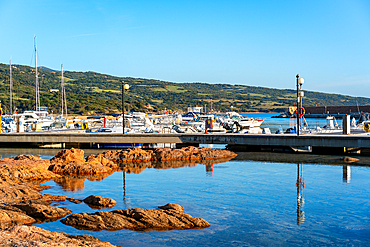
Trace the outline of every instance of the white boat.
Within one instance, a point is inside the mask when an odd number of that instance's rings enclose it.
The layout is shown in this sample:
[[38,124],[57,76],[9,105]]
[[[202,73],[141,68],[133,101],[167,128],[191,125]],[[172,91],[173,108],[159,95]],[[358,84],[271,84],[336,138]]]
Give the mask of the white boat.
[[247,130],[252,129],[256,129],[260,128],[261,125],[265,119],[257,119],[248,117],[244,117],[241,115],[235,112],[228,112],[224,115],[222,115],[218,118],[224,127],[225,128],[230,130],[231,128],[235,133],[236,131],[240,132],[244,132]]
[[260,127],[263,122],[266,119],[257,119],[251,118],[245,117],[247,118],[243,118],[238,121],[240,126],[244,129]]
[[18,114],[12,114],[13,118],[18,119],[23,118],[24,120],[23,122],[26,128],[26,130],[30,130],[32,124],[36,124],[39,128],[45,128],[49,127],[53,124],[55,120],[50,116],[48,116],[47,112],[41,111],[25,111],[24,113]]

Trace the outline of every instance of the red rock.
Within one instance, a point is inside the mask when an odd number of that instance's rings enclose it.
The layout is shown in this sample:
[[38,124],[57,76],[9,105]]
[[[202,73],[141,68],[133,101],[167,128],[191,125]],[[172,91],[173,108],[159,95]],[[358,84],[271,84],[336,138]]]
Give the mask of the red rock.
[[11,158],[0,159],[0,181],[15,182],[23,182],[37,180],[48,180],[53,179],[60,176],[48,170],[49,164],[50,166],[50,161],[46,160],[30,155],[26,155],[24,156],[19,156]]
[[[108,173],[115,169],[119,168],[113,162],[109,161],[102,161],[102,157],[91,157],[87,159],[87,163],[84,157],[84,152],[83,150],[71,148],[70,150],[65,149],[60,152],[54,157],[50,160],[51,164],[48,169],[53,172],[58,174],[69,175],[88,175]],[[103,165],[102,162],[108,165],[106,166]]]
[[184,211],[184,207],[181,206],[177,204],[171,203],[169,203],[163,206],[159,206],[158,208],[165,210],[173,210],[177,211],[182,212]]
[[74,247],[80,246],[99,247],[110,247],[114,246],[107,242],[100,242],[100,240],[90,235],[81,235],[77,236],[71,235],[61,232],[62,233],[48,231],[34,226],[17,226],[13,227],[7,228],[0,232],[0,246],[15,246],[22,247],[35,246],[42,247],[40,246],[51,247],[63,246]]
[[58,174],[69,175],[86,175],[99,174],[108,173],[112,171],[112,169],[108,167],[106,167],[100,164],[92,164],[86,163],[82,164],[70,163],[54,163],[49,166],[49,170],[53,172]]
[[219,159],[232,158],[238,155],[228,150],[214,149],[203,147],[194,147],[190,146],[179,149],[161,148],[155,149],[154,151],[148,150],[144,150],[137,148],[115,151],[107,151],[100,155],[89,155],[88,160],[100,162],[98,157],[104,156],[105,160],[110,160],[116,163],[133,163],[153,161],[163,161],[186,160],[196,160],[215,159]]
[[42,189],[39,187],[35,187],[25,184],[7,183],[3,183],[1,184],[0,185],[0,203],[14,203],[18,202],[31,200],[38,199],[42,197],[42,195],[39,191]]
[[84,152],[84,150],[71,148],[72,149],[65,149],[61,151],[54,157],[50,160],[52,164],[53,163],[66,163],[83,164],[85,163]]
[[155,210],[135,208],[131,209],[109,211],[101,211],[94,213],[79,213],[70,215],[62,220],[60,221],[63,223],[74,227],[78,229],[82,229],[98,231],[101,230],[116,230],[127,229],[139,231],[166,230],[179,230],[190,229],[205,228],[211,225],[203,219],[193,217],[185,213],[180,205],[174,204],[169,204],[163,207],[166,209]]
[[116,201],[110,198],[106,198],[99,196],[95,195],[91,195],[83,200],[85,203],[94,208],[106,208],[113,207],[116,203]]
[[24,203],[20,204],[11,205],[20,209],[25,212],[25,214],[32,217],[43,221],[45,220],[49,221],[56,220],[63,217],[72,212],[68,209],[64,207],[58,207],[48,206],[40,204],[29,204]]
[[10,210],[6,210],[0,209],[0,226],[1,228],[19,225],[27,224],[31,224],[36,222],[36,220],[34,218],[30,217],[23,213],[17,212]]

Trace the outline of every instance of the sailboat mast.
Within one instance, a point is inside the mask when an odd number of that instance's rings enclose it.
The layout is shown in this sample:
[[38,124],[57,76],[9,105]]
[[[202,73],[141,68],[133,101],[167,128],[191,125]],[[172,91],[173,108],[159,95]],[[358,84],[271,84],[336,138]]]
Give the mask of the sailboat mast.
[[35,71],[36,87],[36,93],[35,108],[36,112],[38,110],[40,110],[39,93],[39,85],[38,78],[37,61],[37,54],[36,39],[36,35],[34,38],[35,55]]
[[64,91],[63,94],[64,92],[64,97],[65,111],[66,119],[68,114],[67,111],[67,104],[66,97],[65,86],[63,90]]
[[62,94],[61,101],[61,108],[62,106],[61,113],[61,114],[63,118],[64,111],[65,109],[65,115],[67,118],[67,106],[66,97],[64,81],[64,77],[63,64],[61,66],[61,90]]
[[64,83],[63,68],[63,64],[61,64],[61,115],[63,118],[64,108]]
[[13,101],[12,93],[13,95],[12,84],[13,84],[12,81],[12,73],[11,58],[10,60],[10,113],[12,116],[13,108],[13,104],[12,99]]

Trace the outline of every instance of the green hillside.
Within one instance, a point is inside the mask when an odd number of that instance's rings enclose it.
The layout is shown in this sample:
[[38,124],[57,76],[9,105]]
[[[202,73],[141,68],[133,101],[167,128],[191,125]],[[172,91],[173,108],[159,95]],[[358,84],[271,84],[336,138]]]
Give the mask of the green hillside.
[[[296,90],[284,90],[259,87],[223,84],[191,83],[176,83],[147,79],[124,77],[119,77],[91,72],[74,72],[68,71],[64,73],[68,112],[72,114],[98,114],[112,112],[121,113],[121,81],[130,85],[130,89],[125,95],[125,102],[126,110],[134,111],[157,112],[167,109],[177,111],[185,111],[190,106],[205,106],[209,109],[212,101],[214,111],[230,111],[232,106],[237,112],[249,112],[253,111],[268,112],[283,112],[296,101]],[[35,75],[34,68],[21,65],[12,65],[13,86],[15,95],[15,102],[17,109],[21,111],[34,109],[35,99]],[[60,92],[49,92],[49,89],[60,89],[61,74],[56,71],[46,68],[39,68],[39,75],[41,106],[48,106],[49,112],[60,113],[61,97]],[[327,105],[365,105],[370,104],[370,98],[354,97],[305,91],[304,106]],[[0,64],[0,98],[4,112],[9,112],[9,65]]]

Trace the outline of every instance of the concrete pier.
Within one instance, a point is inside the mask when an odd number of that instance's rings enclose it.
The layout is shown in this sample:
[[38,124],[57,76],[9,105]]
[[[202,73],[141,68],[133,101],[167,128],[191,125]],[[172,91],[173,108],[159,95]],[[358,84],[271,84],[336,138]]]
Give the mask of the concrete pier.
[[346,135],[338,134],[314,134],[297,136],[294,134],[247,134],[229,133],[211,134],[160,134],[156,133],[140,134],[108,134],[86,133],[34,133],[4,133],[0,134],[0,145],[4,147],[21,147],[19,146],[27,147],[46,146],[58,148],[67,148],[71,147],[88,148],[100,143],[143,143],[147,144],[154,143],[175,143],[179,146],[206,144],[226,144],[238,146],[268,148],[312,147],[312,151],[319,153],[329,151],[330,153],[343,152],[350,150],[370,149],[370,137],[367,133]]

